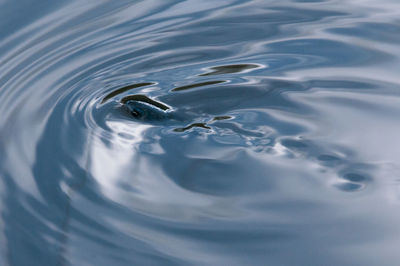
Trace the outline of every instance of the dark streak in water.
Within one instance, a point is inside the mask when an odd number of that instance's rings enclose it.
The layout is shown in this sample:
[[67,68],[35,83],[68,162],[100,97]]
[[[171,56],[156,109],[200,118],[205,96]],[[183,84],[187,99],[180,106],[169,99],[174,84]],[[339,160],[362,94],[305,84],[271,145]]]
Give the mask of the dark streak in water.
[[206,129],[212,129],[209,127],[204,123],[194,123],[186,127],[182,128],[177,128],[173,130],[176,132],[183,132],[190,129],[194,127],[198,127]]
[[236,64],[234,65],[227,65],[212,67],[209,69],[212,71],[198,75],[201,76],[207,76],[224,74],[239,73],[245,72],[246,71],[252,69],[260,68],[260,65],[252,64]]
[[142,87],[145,86],[155,85],[156,83],[151,82],[148,82],[144,83],[140,83],[134,84],[127,86],[123,87],[113,91],[105,96],[101,102],[101,103],[105,103],[108,100],[116,96],[117,95],[129,90],[136,88]]
[[216,121],[223,120],[231,119],[233,117],[229,116],[218,116],[214,117],[212,121]]
[[125,97],[121,99],[121,103],[124,104],[125,104],[129,101],[134,101],[143,102],[157,107],[158,108],[163,110],[164,111],[169,110],[170,108],[160,102],[154,100],[144,95],[137,94],[135,95],[130,95]]
[[209,81],[198,83],[193,84],[184,86],[177,87],[171,90],[174,91],[180,91],[194,88],[204,86],[212,85],[217,84],[224,83],[227,81],[222,81],[218,80],[220,81]]

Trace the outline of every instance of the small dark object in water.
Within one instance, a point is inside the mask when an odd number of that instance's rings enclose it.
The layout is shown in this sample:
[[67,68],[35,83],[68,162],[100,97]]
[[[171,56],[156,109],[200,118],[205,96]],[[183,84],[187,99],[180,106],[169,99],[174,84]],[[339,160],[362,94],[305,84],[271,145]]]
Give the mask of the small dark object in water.
[[136,118],[136,119],[147,120],[163,120],[169,118],[169,112],[165,111],[154,106],[143,102],[131,100],[131,101],[126,102],[125,105],[130,112],[132,116]]
[[160,120],[169,119],[171,113],[169,107],[161,103],[151,99],[144,95],[132,95],[122,98],[121,102],[136,119],[153,121],[156,120]]
[[182,128],[177,128],[173,130],[176,132],[183,132],[195,127],[207,129],[212,129],[205,123],[194,123],[190,125]]

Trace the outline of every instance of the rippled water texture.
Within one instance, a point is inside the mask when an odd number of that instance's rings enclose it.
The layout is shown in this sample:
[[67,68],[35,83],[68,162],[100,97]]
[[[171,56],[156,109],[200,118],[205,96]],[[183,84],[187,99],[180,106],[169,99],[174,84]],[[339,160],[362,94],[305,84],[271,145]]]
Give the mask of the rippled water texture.
[[399,265],[400,227],[400,122],[400,1],[347,0],[237,1],[233,0],[145,1],[66,1],[0,0],[0,265],[364,265]]

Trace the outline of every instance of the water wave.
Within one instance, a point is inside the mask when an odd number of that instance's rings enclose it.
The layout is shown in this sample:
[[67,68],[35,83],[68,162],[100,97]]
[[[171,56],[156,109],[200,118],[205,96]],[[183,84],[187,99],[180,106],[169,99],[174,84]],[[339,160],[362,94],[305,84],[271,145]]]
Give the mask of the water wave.
[[[0,1],[0,134],[0,265],[24,265],[33,261],[39,265],[291,265],[322,265],[328,262],[334,265],[389,265],[398,260],[398,206],[399,142],[397,137],[400,96],[397,70],[400,52],[397,46],[400,8],[397,2],[386,0],[378,5],[369,1],[213,1],[162,1],[38,2],[25,1]],[[125,108],[128,102],[144,103],[143,112],[170,112],[155,119],[139,119]]]

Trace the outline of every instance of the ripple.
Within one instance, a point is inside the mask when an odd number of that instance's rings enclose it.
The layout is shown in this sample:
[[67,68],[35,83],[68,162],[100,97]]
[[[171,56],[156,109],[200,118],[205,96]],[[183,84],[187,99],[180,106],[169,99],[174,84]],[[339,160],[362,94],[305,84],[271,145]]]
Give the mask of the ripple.
[[123,104],[127,104],[130,101],[134,101],[143,102],[156,107],[160,109],[165,111],[171,108],[162,103],[154,100],[144,95],[141,95],[137,94],[135,95],[130,95],[125,97],[121,99],[121,103]]
[[340,190],[347,192],[352,192],[360,190],[363,187],[362,184],[357,183],[353,183],[349,182],[347,183],[343,183],[336,185]]
[[356,173],[348,173],[344,175],[343,178],[347,180],[352,182],[356,182],[361,183],[369,180],[369,178],[363,175]]
[[232,65],[229,65],[217,66],[209,68],[209,72],[204,73],[199,75],[200,76],[205,76],[220,75],[225,74],[240,73],[244,73],[249,72],[255,69],[264,67],[262,65],[250,64],[236,64]]
[[345,27],[335,28],[330,29],[330,31],[336,33],[350,36],[362,39],[367,39],[375,41],[392,43],[396,44],[400,41],[399,37],[396,33],[400,31],[400,26],[392,23],[380,23],[368,22],[364,22],[357,25]]
[[[398,70],[399,50],[396,45],[398,25],[398,4],[388,0],[384,3],[332,1],[194,1],[169,2],[137,1],[41,3],[0,1],[0,102],[0,193],[0,265],[25,265],[33,262],[39,265],[188,265],[192,264],[225,265],[289,264],[321,265],[329,261],[335,265],[386,265],[398,260],[398,230],[396,178],[398,174],[399,143],[398,139],[400,106]],[[159,120],[137,119],[125,107],[130,104],[144,103],[145,111],[167,114]]]
[[145,86],[155,85],[157,83],[146,82],[148,83],[141,83],[129,85],[118,89],[111,92],[105,96],[101,102],[102,103],[103,103],[112,98],[120,94],[133,89]]
[[212,129],[209,127],[204,123],[195,123],[190,125],[189,125],[183,128],[177,128],[173,130],[176,132],[183,132],[191,129],[195,127],[207,129]]
[[227,81],[206,81],[204,82],[203,82],[187,85],[173,88],[172,91],[180,91],[195,88],[205,86],[217,84],[224,83]]

